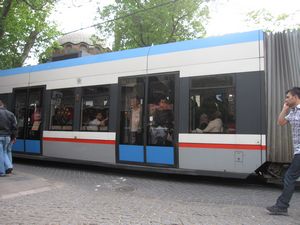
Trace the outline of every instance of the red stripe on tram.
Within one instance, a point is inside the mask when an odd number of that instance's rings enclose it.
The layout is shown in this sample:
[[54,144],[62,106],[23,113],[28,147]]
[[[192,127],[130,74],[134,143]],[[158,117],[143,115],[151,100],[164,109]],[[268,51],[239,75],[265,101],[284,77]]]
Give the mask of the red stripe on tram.
[[43,141],[47,141],[62,142],[67,142],[78,143],[82,143],[99,144],[115,144],[115,140],[107,140],[91,139],[85,139],[69,138],[57,138],[49,137],[45,137],[44,136]]
[[266,150],[266,146],[264,145],[260,145],[242,144],[219,144],[201,143],[179,143],[179,147],[194,148],[204,148],[223,149],[231,149],[250,150]]

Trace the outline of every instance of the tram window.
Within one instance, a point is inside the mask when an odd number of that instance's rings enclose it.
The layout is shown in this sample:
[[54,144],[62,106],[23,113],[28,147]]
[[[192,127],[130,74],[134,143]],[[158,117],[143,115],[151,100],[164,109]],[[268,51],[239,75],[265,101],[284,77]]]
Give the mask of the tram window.
[[94,86],[90,87],[84,87],[82,90],[81,113],[81,123],[80,130],[85,131],[108,131],[109,107],[109,86]]
[[72,88],[70,89],[65,89],[55,90],[51,92],[51,101],[50,122],[50,130],[73,130],[73,124],[74,106],[75,98],[74,89]]
[[235,110],[235,93],[234,80],[232,75],[222,75],[218,76],[213,76],[199,77],[191,79],[190,100],[190,112],[189,110],[190,121],[189,122],[190,132],[195,133],[235,133],[235,123],[236,119]]

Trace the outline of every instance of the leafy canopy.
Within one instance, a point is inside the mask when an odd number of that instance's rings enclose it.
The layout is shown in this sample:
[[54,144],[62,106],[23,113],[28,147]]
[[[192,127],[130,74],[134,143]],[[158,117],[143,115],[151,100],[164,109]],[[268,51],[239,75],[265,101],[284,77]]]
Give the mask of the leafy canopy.
[[38,54],[39,50],[47,47],[58,34],[58,32],[55,25],[47,21],[55,2],[55,0],[1,0],[0,3],[0,69],[5,69],[22,66],[24,62],[28,57],[30,50]]
[[115,3],[107,6],[102,9],[98,8],[98,16],[96,19],[109,22],[99,24],[97,28],[101,35],[108,39],[114,36],[113,50],[129,49],[139,47],[150,46],[153,44],[160,44],[203,37],[206,33],[204,25],[205,25],[208,19],[209,13],[208,7],[205,0],[120,0],[116,0]]

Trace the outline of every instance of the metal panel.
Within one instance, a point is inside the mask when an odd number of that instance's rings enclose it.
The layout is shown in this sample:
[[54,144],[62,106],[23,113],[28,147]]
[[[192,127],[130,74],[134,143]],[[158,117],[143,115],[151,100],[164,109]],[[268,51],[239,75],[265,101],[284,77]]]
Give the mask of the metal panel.
[[132,145],[119,145],[119,160],[122,161],[139,162],[144,162],[144,146]]
[[[166,54],[159,55],[149,56],[149,69],[156,68],[167,68],[180,67],[190,65],[198,65],[209,64],[219,62],[223,62],[238,61],[256,58],[259,62],[259,42],[257,41],[255,42],[243,43],[207,48],[201,48],[188,51],[179,52],[174,52]],[[260,68],[256,68],[257,71]],[[160,59],[164,58],[164,60]]]
[[205,170],[221,172],[247,173],[249,174],[254,172],[261,164],[261,151],[257,150],[241,150],[237,149],[233,150],[227,149],[209,149],[187,148],[179,148],[179,168],[185,169],[200,170]]
[[25,152],[28,153],[36,153],[40,154],[41,152],[41,147],[40,149],[41,141],[39,140],[25,140]]
[[12,146],[12,150],[15,152],[24,152],[24,145],[25,147],[24,140],[22,139],[17,139],[15,144]]
[[263,72],[249,72],[247,73],[237,74],[236,79],[236,134],[263,134],[263,126],[262,124],[266,121],[262,121],[263,112],[262,107],[264,107],[261,96],[262,96],[264,91],[261,83],[263,79]]
[[117,99],[118,95],[118,86],[117,84],[114,84],[110,85],[110,97],[109,114],[109,132],[116,131],[117,123],[117,107],[118,103]]
[[43,155],[46,156],[59,158],[82,160],[99,162],[108,163],[115,163],[115,145],[103,144],[95,144],[79,143],[65,142],[61,142],[43,141]]
[[174,165],[174,147],[170,147],[152,146],[146,146],[146,159],[147,163],[164,164]]
[[177,105],[180,105],[179,109],[179,113],[180,117],[178,122],[179,126],[179,133],[187,133],[189,130],[189,88],[189,78],[180,78],[180,91],[179,104]]

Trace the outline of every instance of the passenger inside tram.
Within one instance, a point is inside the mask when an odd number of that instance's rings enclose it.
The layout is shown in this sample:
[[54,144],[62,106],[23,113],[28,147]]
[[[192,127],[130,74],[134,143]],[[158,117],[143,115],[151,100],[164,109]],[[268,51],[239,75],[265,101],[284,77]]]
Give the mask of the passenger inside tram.
[[[217,111],[213,113],[209,122],[205,128],[204,129],[198,128],[197,128],[191,132],[195,133],[221,133],[223,132],[223,128],[222,115],[220,111]],[[199,124],[199,127],[201,127],[201,124]],[[203,115],[204,114],[200,115],[203,116]],[[200,120],[201,122],[201,117]]]
[[172,145],[173,137],[174,120],[173,109],[173,105],[168,102],[170,101],[166,98],[162,98],[159,102],[158,106],[155,111],[153,117],[153,121],[152,125],[150,129],[151,135],[151,144],[158,145],[168,145],[166,146]]
[[93,120],[90,121],[88,126],[87,129],[87,130],[92,131],[105,130],[107,129],[107,125],[108,119],[103,112],[98,112]]
[[73,119],[73,108],[71,107],[59,107],[55,109],[54,114],[52,117],[52,129],[57,129],[70,130],[72,129]]
[[129,117],[130,123],[130,136],[129,140],[130,144],[141,144],[142,142],[142,136],[141,121],[142,123],[141,116],[142,110],[140,102],[140,98],[137,96],[130,99],[130,119]]

